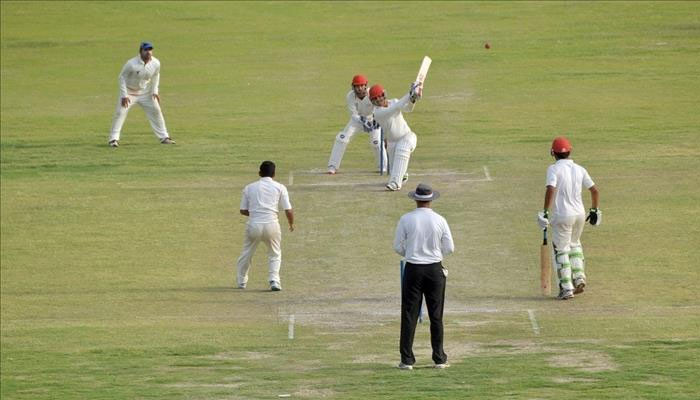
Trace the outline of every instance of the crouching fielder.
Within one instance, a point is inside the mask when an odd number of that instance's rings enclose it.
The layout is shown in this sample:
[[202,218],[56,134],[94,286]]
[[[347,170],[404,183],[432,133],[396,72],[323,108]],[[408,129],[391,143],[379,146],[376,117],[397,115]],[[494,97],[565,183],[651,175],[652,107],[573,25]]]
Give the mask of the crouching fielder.
[[[568,158],[572,147],[569,141],[564,137],[556,137],[553,142],[550,153],[555,158],[556,162],[548,167],[546,177],[546,190],[543,211],[538,213],[538,223],[542,229],[551,226],[554,255],[560,290],[558,298],[564,300],[572,298],[576,294],[583,292],[586,282],[583,251],[580,239],[586,220],[593,225],[600,225],[602,214],[598,208],[599,194],[597,188],[586,170]],[[591,194],[592,205],[586,218],[585,210],[581,197],[581,192],[583,187],[587,188]],[[552,212],[548,213],[551,205]]]
[[337,134],[328,164],[328,173],[332,175],[338,171],[347,145],[355,134],[362,131],[369,133],[369,142],[374,154],[377,166],[377,170],[383,173],[386,168],[386,155],[381,146],[381,133],[379,128],[372,119],[373,106],[367,95],[367,88],[368,82],[367,78],[362,75],[355,75],[352,80],[352,90],[347,93],[346,98],[347,105],[350,113],[350,120],[342,131]]
[[402,111],[410,112],[414,109],[415,103],[421,96],[421,84],[412,84],[409,93],[400,99],[387,100],[383,86],[376,84],[370,90],[369,95],[370,99],[375,106],[374,119],[383,130],[384,137],[387,141],[387,148],[390,167],[390,177],[386,187],[390,191],[399,191],[405,178],[411,154],[415,149],[417,142],[417,137],[407,124],[403,116]]

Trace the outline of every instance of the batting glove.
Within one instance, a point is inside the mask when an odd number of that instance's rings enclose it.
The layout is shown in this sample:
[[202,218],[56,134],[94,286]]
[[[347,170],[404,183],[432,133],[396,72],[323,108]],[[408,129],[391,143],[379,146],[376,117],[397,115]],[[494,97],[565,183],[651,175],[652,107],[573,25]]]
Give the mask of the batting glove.
[[602,221],[602,211],[598,208],[589,208],[589,213],[586,219],[590,224],[596,226],[596,225],[600,225]]
[[361,124],[362,122],[364,132],[369,132],[372,130],[373,122],[374,121],[369,120],[363,116],[360,117]]
[[537,222],[541,229],[545,229],[549,226],[549,222],[548,218],[549,218],[548,214],[548,210],[544,210],[537,213]]
[[409,94],[411,101],[415,103],[416,101],[422,97],[422,84],[417,82],[413,82],[410,87]]

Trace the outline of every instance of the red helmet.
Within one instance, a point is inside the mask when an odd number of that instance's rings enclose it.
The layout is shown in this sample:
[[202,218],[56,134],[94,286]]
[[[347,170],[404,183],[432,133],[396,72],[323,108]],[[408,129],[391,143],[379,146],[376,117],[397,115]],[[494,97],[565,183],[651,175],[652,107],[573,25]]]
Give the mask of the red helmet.
[[355,75],[352,80],[352,85],[355,86],[362,85],[366,85],[369,83],[368,82],[367,78],[363,75]]
[[384,88],[381,85],[377,84],[371,87],[369,91],[369,95],[371,100],[377,98],[385,94]]
[[572,147],[568,139],[562,136],[555,138],[552,144],[551,151],[555,153],[566,153],[571,151]]

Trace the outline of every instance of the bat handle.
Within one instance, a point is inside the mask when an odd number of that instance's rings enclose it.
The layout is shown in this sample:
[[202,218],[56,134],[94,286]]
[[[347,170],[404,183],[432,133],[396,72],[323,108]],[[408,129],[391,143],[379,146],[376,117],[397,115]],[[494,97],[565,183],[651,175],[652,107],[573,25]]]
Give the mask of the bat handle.
[[547,227],[543,228],[543,245],[547,245],[547,228],[545,228]]

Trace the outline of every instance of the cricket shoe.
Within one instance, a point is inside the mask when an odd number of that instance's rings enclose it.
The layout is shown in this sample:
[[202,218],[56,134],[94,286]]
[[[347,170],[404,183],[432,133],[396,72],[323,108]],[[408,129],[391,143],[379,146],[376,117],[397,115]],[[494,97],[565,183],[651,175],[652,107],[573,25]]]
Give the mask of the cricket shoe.
[[237,287],[239,288],[237,289],[246,289],[247,284],[245,283],[239,283]]
[[160,141],[161,144],[176,144],[176,142],[170,138],[168,137],[167,137]]
[[387,190],[392,191],[396,191],[400,190],[400,187],[394,182],[389,182],[386,186]]
[[566,300],[570,299],[574,297],[574,294],[572,290],[561,290],[557,298],[557,299],[562,300]]
[[119,143],[118,140],[112,140],[109,142],[109,146],[115,148],[119,147]]
[[398,369],[403,370],[413,370],[413,366],[411,365],[405,364],[401,362],[397,365],[397,367]]
[[439,369],[443,369],[451,367],[449,363],[439,363],[441,364],[436,364],[435,363],[434,368]]
[[273,291],[281,291],[282,289],[280,283],[276,281],[270,281],[270,290]]
[[584,292],[584,289],[586,285],[586,283],[585,279],[581,278],[574,281],[574,284],[575,288],[573,293],[575,294],[579,294]]
[[331,175],[335,175],[337,173],[337,169],[335,167],[331,166],[329,166],[328,169],[327,174]]

